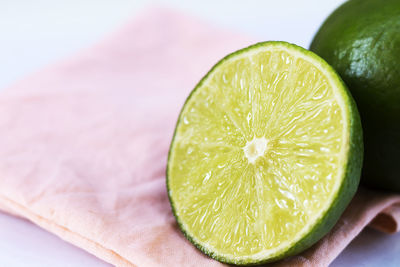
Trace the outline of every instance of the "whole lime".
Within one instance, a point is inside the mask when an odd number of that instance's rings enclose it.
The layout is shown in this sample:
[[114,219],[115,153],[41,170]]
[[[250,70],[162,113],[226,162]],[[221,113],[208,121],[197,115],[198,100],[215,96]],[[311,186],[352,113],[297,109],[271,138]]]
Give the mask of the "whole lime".
[[309,49],[318,54],[334,67],[348,86],[357,103],[361,116],[364,132],[365,156],[361,182],[370,187],[400,192],[400,0],[351,0],[346,2],[332,13],[323,24],[315,36]]

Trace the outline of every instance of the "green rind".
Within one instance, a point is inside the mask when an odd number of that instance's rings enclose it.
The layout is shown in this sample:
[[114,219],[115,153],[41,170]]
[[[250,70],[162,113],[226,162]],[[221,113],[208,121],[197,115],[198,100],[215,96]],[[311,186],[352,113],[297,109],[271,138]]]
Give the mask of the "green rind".
[[[342,214],[353,197],[357,190],[360,179],[363,156],[363,143],[361,122],[357,107],[353,99],[346,86],[334,69],[320,57],[314,53],[294,44],[282,41],[269,41],[265,42],[261,42],[239,50],[227,55],[213,66],[210,70],[198,83],[188,96],[180,112],[169,150],[166,172],[166,181],[168,196],[173,214],[179,227],[186,238],[201,251],[210,257],[224,263],[245,266],[251,266],[274,262],[297,254],[312,246],[332,229]],[[269,258],[256,261],[232,261],[209,250],[203,247],[192,238],[189,233],[185,232],[182,224],[179,218],[176,214],[175,206],[170,192],[169,179],[169,167],[170,157],[176,134],[177,128],[181,120],[181,115],[186,105],[195,91],[200,88],[209,75],[225,61],[238,54],[260,47],[273,45],[284,46],[297,50],[311,57],[331,72],[339,88],[342,88],[342,95],[348,108],[349,141],[348,159],[345,165],[344,178],[331,206],[309,232],[294,245],[278,255]]]

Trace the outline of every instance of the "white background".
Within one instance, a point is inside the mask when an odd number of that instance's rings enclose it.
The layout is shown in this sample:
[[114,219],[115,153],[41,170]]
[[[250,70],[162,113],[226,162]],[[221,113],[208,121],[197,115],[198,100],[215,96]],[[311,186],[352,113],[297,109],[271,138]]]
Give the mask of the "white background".
[[[15,81],[53,62],[67,57],[82,48],[92,45],[106,34],[117,28],[147,7],[160,5],[179,9],[187,13],[195,15],[222,27],[229,28],[263,40],[283,40],[307,47],[320,24],[332,10],[344,1],[342,0],[259,0],[238,1],[230,0],[204,0],[200,1],[170,0],[149,1],[141,0],[66,0],[62,1],[52,0],[0,0],[0,89],[9,86]],[[55,236],[26,221],[0,213],[0,266],[39,266],[43,267],[88,266],[110,266],[81,250],[59,239]],[[389,236],[367,229],[349,246],[331,266],[400,266],[400,234]]]

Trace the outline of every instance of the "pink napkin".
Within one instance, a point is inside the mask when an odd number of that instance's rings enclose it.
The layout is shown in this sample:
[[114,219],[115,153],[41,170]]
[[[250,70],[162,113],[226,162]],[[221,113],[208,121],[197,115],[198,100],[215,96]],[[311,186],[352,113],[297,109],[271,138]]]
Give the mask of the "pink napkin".
[[[192,88],[214,63],[228,53],[252,43],[248,38],[209,26],[183,15],[161,9],[152,9],[103,42],[71,59],[41,71],[0,93],[0,174],[0,209],[28,219],[64,239],[117,266],[223,266],[203,255],[186,240],[177,227],[168,202],[165,183],[165,168],[168,149],[179,110]],[[280,263],[284,265],[324,266],[330,263],[351,240],[372,220],[375,227],[388,232],[398,231],[399,208],[393,205],[400,202],[400,197],[361,191],[334,230],[319,243],[301,255]]]

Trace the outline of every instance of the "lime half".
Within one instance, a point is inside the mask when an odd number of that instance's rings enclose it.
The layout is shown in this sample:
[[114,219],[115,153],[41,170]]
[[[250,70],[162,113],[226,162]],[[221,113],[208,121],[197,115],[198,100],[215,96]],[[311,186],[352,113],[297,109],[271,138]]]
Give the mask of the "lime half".
[[343,82],[329,65],[315,54],[295,45],[283,42],[266,42],[254,45],[229,55],[216,64],[199,83],[188,98],[181,112],[170,149],[167,172],[168,193],[173,211],[181,230],[192,243],[206,254],[222,262],[241,265],[250,265],[274,261],[299,252],[307,248],[317,241],[332,228],[353,196],[358,186],[362,161],[362,131],[357,109]]

